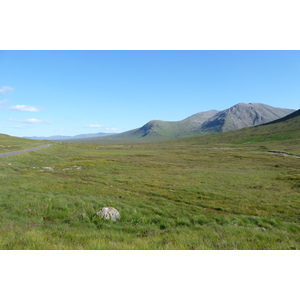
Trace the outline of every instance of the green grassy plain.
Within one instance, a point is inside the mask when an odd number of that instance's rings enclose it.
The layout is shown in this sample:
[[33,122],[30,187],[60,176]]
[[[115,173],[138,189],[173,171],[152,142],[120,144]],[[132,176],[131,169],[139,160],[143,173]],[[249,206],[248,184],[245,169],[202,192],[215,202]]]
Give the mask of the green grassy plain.
[[[300,249],[300,158],[281,155],[285,153],[299,155],[299,130],[278,133],[276,138],[270,132],[253,134],[254,128],[235,132],[156,143],[107,145],[58,143],[40,150],[0,159],[0,249]],[[113,206],[121,213],[121,220],[115,223],[95,217],[95,213],[105,206]],[[27,141],[26,147],[41,145],[42,141]],[[21,142],[17,139],[8,141],[14,150]],[[0,144],[5,144],[7,137],[3,136]]]

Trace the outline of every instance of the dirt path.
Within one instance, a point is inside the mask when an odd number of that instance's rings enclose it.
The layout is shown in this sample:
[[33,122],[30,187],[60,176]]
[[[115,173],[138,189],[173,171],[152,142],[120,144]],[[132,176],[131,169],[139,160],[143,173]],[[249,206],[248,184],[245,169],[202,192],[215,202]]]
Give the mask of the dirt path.
[[272,151],[268,151],[268,152],[276,154],[283,156],[288,157],[300,158],[300,156],[293,155],[281,152]]
[[29,149],[22,150],[20,151],[5,153],[0,154],[0,157],[5,157],[19,154],[33,151],[38,150],[49,146],[52,144],[47,144],[45,145],[44,145],[37,147]]

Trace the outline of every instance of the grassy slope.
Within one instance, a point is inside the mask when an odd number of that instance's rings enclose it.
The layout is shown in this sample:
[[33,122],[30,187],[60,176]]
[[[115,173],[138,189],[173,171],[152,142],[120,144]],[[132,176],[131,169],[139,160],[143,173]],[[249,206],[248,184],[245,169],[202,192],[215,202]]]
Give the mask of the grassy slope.
[[[39,151],[1,159],[0,164],[0,249],[300,249],[300,226],[299,222],[300,196],[300,159],[282,156],[268,151],[275,151],[299,154],[299,134],[298,119],[280,125],[276,124],[222,134],[150,144],[112,145],[57,144]],[[120,222],[113,223],[94,217],[95,212],[105,205],[112,205],[120,211],[122,218]]]
[[48,142],[42,141],[31,140],[20,138],[14,137],[2,134],[0,134],[0,153],[4,153],[17,151],[22,150],[29,148],[33,148],[47,143]]

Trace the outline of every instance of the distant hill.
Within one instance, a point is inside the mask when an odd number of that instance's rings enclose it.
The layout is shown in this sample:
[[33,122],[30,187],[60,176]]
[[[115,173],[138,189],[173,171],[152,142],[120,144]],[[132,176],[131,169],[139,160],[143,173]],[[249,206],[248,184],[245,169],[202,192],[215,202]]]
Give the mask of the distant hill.
[[[195,114],[181,121],[173,122],[154,120],[149,122],[140,128],[139,128],[111,136],[100,137],[101,140],[118,140],[134,142],[160,141],[174,139],[184,137],[198,136],[221,132],[225,132],[258,125],[270,122],[286,116],[296,111],[292,109],[278,108],[258,103],[248,103],[250,104],[240,103],[230,108],[222,111],[212,110]],[[92,139],[88,142],[97,142],[97,139]]]
[[23,137],[23,138],[35,140],[52,140],[50,141],[67,140],[78,139],[91,138],[102,137],[108,135],[112,135],[112,133],[105,133],[99,132],[99,133],[92,134],[94,133],[87,134],[83,134],[72,136],[61,136],[61,135],[46,137],[35,137],[37,136],[31,137]]

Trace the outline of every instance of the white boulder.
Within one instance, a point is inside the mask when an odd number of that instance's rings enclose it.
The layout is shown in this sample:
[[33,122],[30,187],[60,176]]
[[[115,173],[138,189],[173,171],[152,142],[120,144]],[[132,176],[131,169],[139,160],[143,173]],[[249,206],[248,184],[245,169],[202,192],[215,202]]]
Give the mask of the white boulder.
[[105,207],[100,210],[100,211],[95,214],[103,219],[110,219],[114,222],[120,219],[120,214],[115,208],[111,207]]

